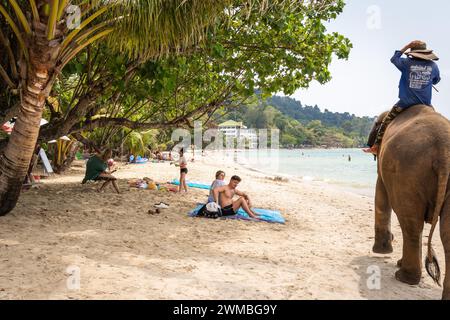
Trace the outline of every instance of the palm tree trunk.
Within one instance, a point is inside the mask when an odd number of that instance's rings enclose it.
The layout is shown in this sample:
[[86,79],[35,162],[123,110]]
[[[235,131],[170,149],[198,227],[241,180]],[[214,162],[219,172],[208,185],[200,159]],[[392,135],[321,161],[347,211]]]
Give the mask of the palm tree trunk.
[[0,159],[0,216],[6,214],[12,210],[15,206],[19,197],[22,185],[28,169],[36,143],[39,131],[40,123],[46,96],[42,95],[42,91],[47,84],[48,77],[40,78],[35,76],[27,81],[27,85],[22,90],[22,101],[19,115],[16,121],[7,146],[3,155]]
[[[56,61],[56,57],[60,47],[54,40],[51,46],[48,40],[47,40],[44,27],[35,28],[34,36],[29,39],[31,44],[29,47],[29,62],[27,65],[27,70],[22,70],[21,74],[27,77],[21,81],[22,85],[20,90],[21,98],[21,102],[18,115],[12,132],[4,153],[0,158],[0,216],[7,214],[14,208],[18,200],[21,190],[22,184],[26,175],[36,144],[40,127],[40,122],[45,103],[45,99],[48,97],[51,79],[54,72]],[[25,62],[22,60],[21,66],[25,67]]]

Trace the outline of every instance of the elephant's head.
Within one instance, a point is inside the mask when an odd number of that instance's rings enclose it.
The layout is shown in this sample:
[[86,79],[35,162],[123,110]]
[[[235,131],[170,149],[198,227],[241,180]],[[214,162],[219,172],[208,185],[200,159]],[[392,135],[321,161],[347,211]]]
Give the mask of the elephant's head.
[[388,113],[388,111],[386,111],[382,113],[377,117],[376,117],[369,135],[368,144],[371,147],[374,143],[379,129],[383,120]]

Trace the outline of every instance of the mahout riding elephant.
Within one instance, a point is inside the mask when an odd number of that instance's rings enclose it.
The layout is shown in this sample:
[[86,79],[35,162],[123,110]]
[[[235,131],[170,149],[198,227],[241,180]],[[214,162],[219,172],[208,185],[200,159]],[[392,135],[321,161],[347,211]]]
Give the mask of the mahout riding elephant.
[[[440,284],[440,270],[436,255],[432,247],[432,237],[436,224],[440,220],[440,233],[445,252],[445,275],[442,299],[450,299],[450,121],[429,106],[416,105],[404,111],[388,126],[378,153],[378,175],[375,198],[375,243],[372,250],[376,253],[386,254],[392,252],[391,213],[392,209],[396,214],[403,234],[403,252],[398,264],[399,270],[394,274],[397,280],[413,285],[420,282],[422,271],[422,234],[425,222],[432,224],[428,240],[428,248],[425,261],[426,270],[436,283]],[[386,113],[382,113],[374,125],[371,134],[373,136]]]

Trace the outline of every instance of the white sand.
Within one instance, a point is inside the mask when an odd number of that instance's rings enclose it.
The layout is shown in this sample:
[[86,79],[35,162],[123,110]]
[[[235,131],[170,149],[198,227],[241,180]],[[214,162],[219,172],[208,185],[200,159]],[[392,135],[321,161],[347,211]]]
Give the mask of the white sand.
[[[95,185],[79,185],[84,173],[83,162],[79,162],[68,175],[45,180],[39,190],[30,190],[23,193],[17,206],[12,213],[0,219],[0,299],[440,299],[441,290],[424,271],[423,280],[418,286],[409,286],[394,280],[395,265],[401,254],[401,234],[397,220],[393,217],[394,253],[386,256],[373,254],[373,199],[309,182],[273,182],[261,173],[250,171],[234,164],[221,164],[220,159],[205,158],[189,165],[188,179],[210,183],[217,169],[224,169],[229,177],[236,173],[243,178],[240,188],[250,194],[256,207],[280,210],[287,220],[286,225],[232,220],[189,218],[186,213],[198,203],[206,199],[207,190],[190,189],[187,195],[127,188],[127,179],[148,176],[160,181],[167,181],[177,177],[178,169],[168,163],[123,166],[117,173],[123,193],[117,196],[110,188],[103,194],[94,193]],[[366,285],[370,276],[367,272],[370,265],[381,270],[380,290],[372,290]],[[164,201],[170,204],[170,208],[157,215],[146,214],[155,202]],[[68,286],[69,273],[75,266],[80,273],[80,289]],[[444,257],[438,231],[433,240],[443,268]],[[424,236],[424,253],[426,249],[427,227]]]

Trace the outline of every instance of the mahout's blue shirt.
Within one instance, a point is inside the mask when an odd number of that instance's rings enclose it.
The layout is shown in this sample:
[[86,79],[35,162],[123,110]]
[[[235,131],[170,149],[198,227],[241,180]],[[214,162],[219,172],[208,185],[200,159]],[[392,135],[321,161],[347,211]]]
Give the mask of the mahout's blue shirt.
[[402,58],[402,52],[397,50],[391,60],[391,61],[402,73],[399,85],[399,101],[396,105],[402,108],[406,108],[418,104],[431,105],[432,93],[432,85],[437,84],[440,80],[440,73],[437,64],[433,61],[425,60],[414,58]]

